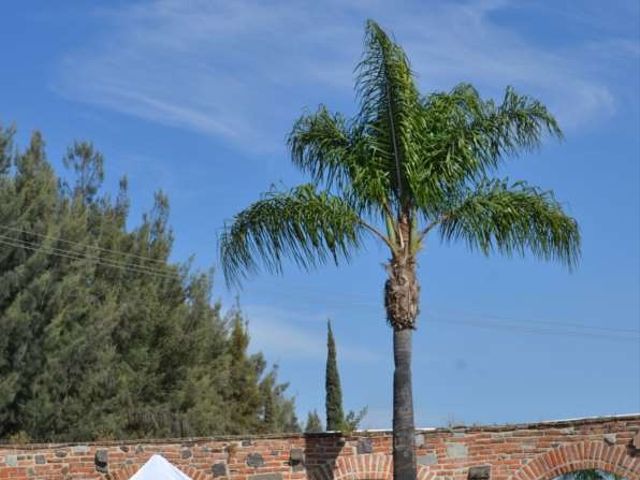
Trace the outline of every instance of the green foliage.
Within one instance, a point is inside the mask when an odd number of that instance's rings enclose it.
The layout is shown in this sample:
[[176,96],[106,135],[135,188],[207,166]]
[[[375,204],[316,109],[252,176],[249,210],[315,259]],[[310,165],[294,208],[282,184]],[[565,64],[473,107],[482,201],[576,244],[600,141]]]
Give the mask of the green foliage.
[[325,395],[326,423],[328,431],[338,431],[342,429],[345,421],[342,403],[342,393],[338,368],[336,348],[330,321],[327,321],[327,354],[325,384]]
[[432,230],[438,230],[445,241],[461,239],[486,254],[494,252],[523,254],[527,251],[540,258],[558,260],[570,266],[576,263],[580,254],[580,237],[577,223],[566,214],[552,195],[518,182],[510,186],[492,176],[505,160],[536,149],[541,145],[545,135],[561,138],[562,134],[556,120],[542,103],[507,87],[502,101],[484,100],[470,84],[458,84],[450,92],[419,93],[409,62],[402,48],[373,21],[368,21],[363,57],[357,68],[356,89],[360,111],[350,119],[321,106],[316,113],[305,113],[295,122],[288,139],[293,164],[311,176],[314,187],[305,185],[289,192],[272,192],[236,216],[221,237],[220,252],[227,280],[236,281],[256,271],[259,261],[271,272],[280,273],[285,256],[304,269],[314,268],[330,260],[347,260],[362,244],[361,237],[365,232],[384,242],[395,258],[415,256]]
[[87,142],[74,142],[73,146],[68,149],[67,153],[63,159],[63,163],[65,167],[74,171],[76,175],[76,183],[72,189],[67,185],[64,186],[75,196],[80,196],[85,203],[90,203],[98,191],[104,179],[104,160],[102,155],[96,151],[91,143]]
[[361,234],[357,216],[345,202],[324,192],[317,192],[313,185],[302,185],[288,192],[271,192],[236,217],[234,224],[221,237],[222,254],[225,258],[224,267],[226,279],[232,279],[257,268],[253,253],[259,252],[260,257],[265,259],[265,267],[271,271],[279,271],[282,257],[287,256],[303,267],[310,267],[331,260],[337,262],[339,257],[348,258],[351,249],[359,246]]
[[496,250],[508,255],[515,253],[524,254],[527,249],[540,258],[560,261],[570,266],[576,265],[579,248],[579,234],[576,222],[566,216],[551,192],[544,192],[537,188],[528,186],[525,182],[518,182],[510,185],[506,179],[481,182],[460,193],[460,197],[454,201],[441,221],[441,235],[447,241],[463,239],[471,249],[476,248],[486,254]]
[[260,355],[248,356],[247,351],[249,343],[249,337],[244,320],[239,310],[232,311],[230,340],[227,348],[227,352],[229,357],[228,386],[226,393],[226,400],[231,404],[235,405],[234,409],[229,411],[230,423],[233,429],[231,433],[239,433],[256,429],[259,424],[259,418],[254,418],[249,414],[259,410],[261,406],[260,387],[258,379],[266,364]]
[[358,429],[362,421],[365,417],[368,411],[368,407],[365,407],[358,411],[358,412],[351,410],[348,412],[344,419],[342,426],[340,430],[347,435],[350,434]]
[[307,420],[305,426],[304,433],[320,433],[324,431],[320,417],[315,409],[311,412],[308,412]]
[[245,318],[237,307],[222,315],[220,305],[211,302],[212,278],[210,273],[192,272],[189,265],[169,262],[173,236],[168,224],[169,208],[167,196],[156,193],[154,206],[134,229],[126,229],[129,204],[126,179],[122,180],[115,202],[100,191],[105,168],[102,156],[88,142],[75,142],[63,161],[71,171],[71,178],[59,179],[46,159],[42,137],[36,132],[24,152],[13,148],[13,129],[0,129],[0,439],[15,441],[83,441],[96,439],[292,431],[298,427],[292,399],[285,395],[286,385],[278,382],[276,368],[269,369],[262,355],[247,353],[249,341]]
[[[385,176],[378,180],[384,182],[385,198],[372,198],[372,200],[391,202],[402,208],[411,202],[410,173],[405,166],[415,162],[419,155],[419,144],[418,137],[421,132],[420,115],[420,98],[408,60],[402,48],[390,39],[376,22],[369,21],[366,28],[365,49],[362,60],[357,67],[356,91],[360,102],[360,110],[356,120],[359,132],[366,137],[369,162]],[[363,193],[368,196],[366,189]]]

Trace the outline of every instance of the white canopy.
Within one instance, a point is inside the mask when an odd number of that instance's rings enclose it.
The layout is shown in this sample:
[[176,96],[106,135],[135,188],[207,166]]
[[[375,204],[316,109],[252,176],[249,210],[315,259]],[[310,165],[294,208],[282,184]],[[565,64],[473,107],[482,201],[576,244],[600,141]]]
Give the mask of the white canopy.
[[162,456],[155,453],[129,480],[193,480],[186,475]]

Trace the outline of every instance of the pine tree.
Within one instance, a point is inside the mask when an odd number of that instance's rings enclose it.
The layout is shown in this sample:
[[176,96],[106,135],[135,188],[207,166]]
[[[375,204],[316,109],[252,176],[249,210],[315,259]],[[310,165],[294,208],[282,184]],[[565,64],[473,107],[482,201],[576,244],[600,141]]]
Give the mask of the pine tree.
[[248,353],[249,336],[243,315],[237,307],[224,317],[220,304],[212,303],[212,273],[192,272],[190,264],[169,262],[174,237],[169,224],[169,199],[160,191],[155,196],[154,206],[135,227],[127,230],[129,206],[126,179],[121,180],[115,201],[102,191],[104,158],[89,142],[75,142],[63,160],[70,173],[58,178],[46,158],[43,137],[36,132],[24,152],[13,147],[14,129],[0,128],[0,439],[17,438],[39,441],[84,441],[102,439],[293,431],[298,428],[293,399],[286,396],[287,384],[278,381],[276,369],[270,369],[262,355]]
[[76,180],[74,188],[62,181],[62,186],[73,196],[81,198],[85,204],[91,203],[98,192],[104,179],[104,160],[102,154],[94,149],[93,145],[89,142],[81,142],[75,141],[73,146],[69,147],[66,154],[63,159],[63,163],[67,169],[73,169],[76,176]]
[[[32,135],[28,149],[12,158],[10,168],[5,169],[0,197],[0,258],[0,351],[0,436],[3,430],[9,430],[14,434],[22,433],[23,427],[18,410],[32,396],[31,387],[32,383],[45,364],[42,345],[49,315],[46,306],[51,296],[55,294],[55,275],[53,274],[57,261],[48,254],[48,244],[42,237],[56,228],[55,215],[57,199],[56,179],[46,158],[42,136],[37,131]],[[12,225],[12,230],[7,229],[7,225]],[[13,175],[5,176],[12,171]]]
[[257,380],[264,370],[265,362],[261,355],[248,356],[247,351],[249,340],[246,323],[240,310],[236,307],[229,314],[232,327],[229,344],[229,385],[227,395],[230,402],[236,406],[229,413],[231,424],[231,433],[238,434],[259,430],[261,425],[259,415],[261,404],[260,390]]
[[260,384],[260,392],[262,404],[262,426],[261,431],[266,432],[296,433],[302,431],[295,413],[295,405],[293,399],[285,397],[285,392],[288,387],[288,383],[278,384],[277,379],[277,374],[278,368],[276,364],[264,377]]
[[308,412],[307,420],[305,427],[305,433],[318,433],[323,432],[322,424],[319,416],[316,410],[311,411],[313,412]]
[[326,423],[328,431],[337,431],[342,429],[344,422],[344,415],[342,403],[342,394],[337,363],[337,359],[336,348],[330,321],[326,322],[328,327],[327,342],[327,355],[325,385],[325,391]]

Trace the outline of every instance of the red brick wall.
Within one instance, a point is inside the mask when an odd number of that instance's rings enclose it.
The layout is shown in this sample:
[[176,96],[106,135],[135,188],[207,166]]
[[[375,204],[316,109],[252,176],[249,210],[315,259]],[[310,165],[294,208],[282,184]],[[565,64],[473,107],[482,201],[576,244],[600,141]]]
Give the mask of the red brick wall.
[[[0,480],[126,480],[154,453],[161,454],[196,480],[334,480],[386,480],[391,478],[390,432],[359,432],[347,437],[332,434],[296,435],[282,437],[208,438],[128,442],[107,442],[83,444],[0,445]],[[416,435],[420,480],[549,480],[560,474],[583,468],[599,468],[633,480],[640,480],[640,415],[506,426],[457,427],[450,429],[419,430]]]

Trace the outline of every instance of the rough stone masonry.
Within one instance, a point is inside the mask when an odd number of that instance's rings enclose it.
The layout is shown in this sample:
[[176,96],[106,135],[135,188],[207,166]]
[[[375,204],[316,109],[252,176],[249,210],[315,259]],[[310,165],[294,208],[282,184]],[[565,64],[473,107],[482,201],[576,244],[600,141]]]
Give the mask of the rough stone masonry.
[[[124,480],[129,478],[155,453],[161,454],[195,480],[387,480],[391,478],[391,433],[387,431],[364,432],[345,436],[333,433],[280,436],[266,436],[103,442],[80,444],[54,444],[0,445],[0,480]],[[416,439],[419,480],[550,480],[561,474],[581,469],[598,468],[632,480],[640,480],[640,414],[513,425],[459,427],[417,430]]]

